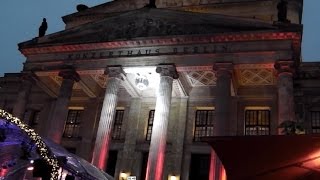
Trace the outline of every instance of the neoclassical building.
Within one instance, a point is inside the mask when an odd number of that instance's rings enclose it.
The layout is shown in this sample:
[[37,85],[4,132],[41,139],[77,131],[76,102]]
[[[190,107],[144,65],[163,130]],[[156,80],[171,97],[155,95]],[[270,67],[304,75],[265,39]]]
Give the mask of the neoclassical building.
[[19,49],[26,58],[22,72],[15,74],[6,74],[0,79],[1,87],[0,105],[35,128],[42,136],[47,137],[104,170],[118,179],[125,175],[135,176],[142,180],[162,180],[174,176],[182,180],[205,179],[225,179],[224,169],[215,153],[208,144],[202,141],[201,137],[214,136],[273,135],[279,134],[278,126],[284,121],[298,121],[304,123],[305,133],[320,133],[320,63],[306,63],[301,60],[302,27],[301,22],[303,0],[290,0],[285,8],[287,20],[278,22],[278,17],[285,10],[279,6],[279,0],[253,0],[249,1],[235,0],[156,0],[156,8],[146,0],[115,0],[65,16],[62,18],[66,25],[63,31],[30,40],[19,44]]

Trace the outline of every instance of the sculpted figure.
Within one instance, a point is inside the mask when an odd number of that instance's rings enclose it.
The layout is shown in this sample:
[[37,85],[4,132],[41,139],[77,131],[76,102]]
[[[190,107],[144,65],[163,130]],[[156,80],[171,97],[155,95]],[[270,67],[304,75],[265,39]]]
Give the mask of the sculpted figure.
[[278,3],[277,7],[278,11],[278,21],[283,22],[289,21],[287,19],[287,8],[288,2],[286,0],[282,0]]
[[42,22],[40,27],[39,28],[39,37],[43,37],[45,34],[48,27],[46,20],[46,18],[43,18],[43,22]]

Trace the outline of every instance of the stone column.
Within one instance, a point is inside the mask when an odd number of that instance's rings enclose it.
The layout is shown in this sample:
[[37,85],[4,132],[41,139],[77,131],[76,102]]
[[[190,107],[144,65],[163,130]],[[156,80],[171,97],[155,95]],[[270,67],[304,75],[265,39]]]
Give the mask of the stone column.
[[178,79],[178,73],[173,65],[159,65],[155,71],[160,74],[160,82],[157,94],[157,98],[156,102],[154,122],[153,126],[150,146],[148,159],[146,176],[146,180],[163,180],[163,168],[165,156],[166,144],[167,128],[169,119],[170,103],[171,105],[172,87],[173,79]]
[[[279,61],[275,64],[275,68],[277,71],[277,77],[278,97],[278,125],[285,121],[295,121],[294,104],[293,84],[294,62],[290,61]],[[279,129],[279,133],[280,135],[280,131]]]
[[123,69],[119,66],[112,67],[108,67],[105,73],[109,76],[105,93],[99,124],[97,135],[95,143],[92,161],[93,165],[94,165],[103,170],[107,169],[106,168],[111,137],[112,127],[114,122],[114,118],[116,110],[118,95],[119,88],[122,80],[123,80],[124,74]]
[[63,78],[63,80],[60,88],[58,97],[55,103],[54,109],[52,113],[52,116],[49,129],[48,130],[48,137],[55,142],[59,144],[61,143],[62,136],[63,134],[64,128],[68,113],[68,107],[69,103],[72,93],[73,86],[75,81],[79,81],[80,79],[79,75],[75,71],[71,69],[66,69],[68,70],[63,70],[59,72],[59,76]]
[[115,179],[119,179],[116,177],[118,177],[120,172],[125,172],[125,173],[129,172],[131,175],[135,176],[139,179],[140,175],[140,171],[137,171],[137,168],[140,162],[137,162],[141,159],[136,158],[138,157],[140,152],[136,152],[135,147],[136,149],[136,142],[138,138],[138,129],[141,106],[141,98],[131,98],[130,108],[129,110],[128,119],[127,119],[125,132],[126,132],[125,136],[125,140],[123,148],[121,155],[118,160],[120,165],[120,167],[116,170]]
[[[232,71],[233,65],[230,63],[216,63],[213,68],[216,72],[217,81],[216,85],[215,106],[215,124],[214,128],[215,136],[226,136],[230,135],[231,128],[230,127],[231,121],[230,123],[231,103],[231,87]],[[212,180],[221,178],[220,170],[223,166],[219,158],[214,152],[214,149],[211,153],[210,171],[210,175],[209,179]]]
[[35,81],[36,76],[34,74],[28,73],[22,73],[21,79],[22,83],[15,103],[13,109],[13,115],[19,118],[19,119],[23,120],[26,109],[26,104],[27,106],[28,99],[32,86],[32,85]]
[[95,131],[96,122],[98,118],[97,116],[99,105],[100,104],[98,99],[94,98],[92,98],[87,102],[85,106],[84,111],[81,116],[81,126],[79,132],[80,132],[81,140],[81,144],[79,150],[77,153],[79,156],[90,162],[92,157],[92,154],[93,142],[92,142]]
[[215,121],[216,121],[214,129],[215,133],[215,136],[224,136],[229,135],[230,127],[229,128],[230,123],[230,119],[231,93],[231,88],[232,68],[232,64],[230,63],[217,63],[214,65],[214,69],[216,72],[217,81],[216,85],[215,106]]

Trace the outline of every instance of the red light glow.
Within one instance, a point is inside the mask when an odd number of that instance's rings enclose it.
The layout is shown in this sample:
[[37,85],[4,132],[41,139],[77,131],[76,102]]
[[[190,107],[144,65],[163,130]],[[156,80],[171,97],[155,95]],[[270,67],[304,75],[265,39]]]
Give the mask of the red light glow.
[[211,149],[211,153],[210,166],[209,176],[209,180],[215,180],[215,176],[216,162],[216,155],[213,149]]

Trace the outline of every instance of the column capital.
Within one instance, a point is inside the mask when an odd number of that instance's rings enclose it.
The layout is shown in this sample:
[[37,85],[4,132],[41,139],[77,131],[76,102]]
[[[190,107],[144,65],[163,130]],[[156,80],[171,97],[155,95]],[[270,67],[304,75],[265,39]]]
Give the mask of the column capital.
[[116,78],[122,80],[124,80],[125,74],[124,70],[123,70],[122,66],[108,66],[105,70],[105,74],[108,75],[109,78]]
[[65,70],[61,70],[58,75],[63,78],[66,79],[68,79],[73,80],[77,82],[80,81],[80,77],[78,73],[73,69],[63,69]]
[[218,77],[222,75],[227,75],[231,77],[232,77],[233,65],[232,63],[226,62],[224,63],[215,63],[213,66],[213,70],[216,71],[216,76]]
[[278,71],[277,72],[278,77],[280,74],[288,74],[293,75],[295,71],[294,64],[294,62],[292,61],[286,60],[282,60],[284,61],[278,61],[274,64],[274,68]]
[[157,66],[156,71],[156,72],[160,74],[160,76],[168,76],[173,78],[174,79],[178,79],[179,77],[179,75],[176,69],[175,65],[171,64],[161,64]]

